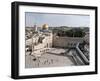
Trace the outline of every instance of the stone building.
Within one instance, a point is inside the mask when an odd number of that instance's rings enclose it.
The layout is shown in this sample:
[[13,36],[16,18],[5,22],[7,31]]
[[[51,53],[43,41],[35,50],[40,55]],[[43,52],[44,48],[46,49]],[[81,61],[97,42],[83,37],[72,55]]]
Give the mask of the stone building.
[[48,26],[49,25],[45,24],[41,27],[43,28],[37,33],[33,35],[32,40],[32,55],[34,55],[38,57],[40,56],[45,52],[49,50],[49,48],[53,47],[52,46],[52,40],[53,36],[52,38],[53,34],[52,36],[52,31],[48,30]]

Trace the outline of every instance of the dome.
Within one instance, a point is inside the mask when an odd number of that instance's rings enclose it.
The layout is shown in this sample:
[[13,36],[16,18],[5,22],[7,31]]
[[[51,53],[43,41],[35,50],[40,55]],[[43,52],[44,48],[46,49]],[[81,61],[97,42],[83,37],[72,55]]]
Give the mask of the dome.
[[42,27],[43,30],[47,30],[48,29],[48,25],[46,24],[45,23]]

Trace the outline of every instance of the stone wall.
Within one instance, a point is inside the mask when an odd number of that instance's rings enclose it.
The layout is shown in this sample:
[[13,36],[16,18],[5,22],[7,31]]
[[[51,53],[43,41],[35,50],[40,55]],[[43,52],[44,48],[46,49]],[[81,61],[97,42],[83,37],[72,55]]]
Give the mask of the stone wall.
[[84,39],[85,38],[76,37],[72,38],[74,37],[65,37],[53,36],[53,47],[71,47],[76,46],[77,43],[82,43]]

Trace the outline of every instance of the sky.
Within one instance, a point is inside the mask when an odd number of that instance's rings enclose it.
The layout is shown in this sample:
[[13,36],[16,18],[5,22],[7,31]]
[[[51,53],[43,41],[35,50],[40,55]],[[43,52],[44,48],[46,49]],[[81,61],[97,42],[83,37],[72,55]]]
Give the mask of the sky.
[[90,20],[90,16],[88,15],[82,15],[68,14],[57,14],[43,13],[39,13],[29,12],[25,12],[25,26],[28,27],[33,27],[35,23],[38,27],[40,27],[44,24],[48,24],[49,27],[57,27],[61,26],[76,27],[89,27]]

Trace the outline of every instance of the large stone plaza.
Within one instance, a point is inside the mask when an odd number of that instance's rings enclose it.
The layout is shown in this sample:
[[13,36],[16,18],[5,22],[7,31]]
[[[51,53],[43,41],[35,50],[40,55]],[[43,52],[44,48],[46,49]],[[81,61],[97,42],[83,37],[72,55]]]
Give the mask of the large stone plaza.
[[[61,66],[59,67],[64,66],[69,66],[74,65],[73,61],[69,59],[71,58],[70,57],[62,55],[58,53],[52,53],[48,52],[50,53],[45,53],[42,55],[40,56],[42,57],[35,58],[34,56],[30,55],[26,55],[26,68],[30,68],[39,67],[53,67],[53,66],[57,67]],[[63,50],[62,49],[56,49],[54,50],[54,49],[50,51],[52,52],[56,52],[56,50],[58,50],[58,52],[63,52]]]

